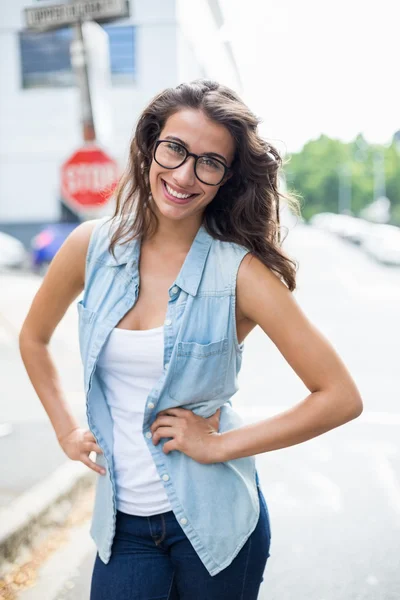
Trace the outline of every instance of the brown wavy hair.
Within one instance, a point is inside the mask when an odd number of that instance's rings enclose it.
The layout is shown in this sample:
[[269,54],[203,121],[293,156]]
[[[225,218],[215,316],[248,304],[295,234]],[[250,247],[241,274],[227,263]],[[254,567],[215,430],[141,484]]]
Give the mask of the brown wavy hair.
[[204,79],[181,84],[174,88],[167,88],[152,99],[139,118],[131,144],[127,167],[115,191],[116,207],[112,217],[118,224],[111,238],[110,250],[113,254],[116,243],[127,243],[137,237],[151,237],[157,229],[158,221],[152,203],[149,176],[150,166],[153,159],[153,148],[168,118],[179,110],[188,108],[201,110],[211,120],[226,127],[233,137],[236,147],[232,168],[233,175],[221,186],[213,200],[206,206],[203,216],[203,224],[209,234],[219,240],[237,243],[247,248],[269,268],[279,276],[291,291],[295,290],[297,264],[285,255],[281,248],[281,226],[279,216],[280,198],[284,198],[298,213],[298,202],[295,196],[281,193],[278,188],[280,170],[283,165],[283,159],[275,148],[260,137],[257,131],[259,121],[234,91],[216,82]]

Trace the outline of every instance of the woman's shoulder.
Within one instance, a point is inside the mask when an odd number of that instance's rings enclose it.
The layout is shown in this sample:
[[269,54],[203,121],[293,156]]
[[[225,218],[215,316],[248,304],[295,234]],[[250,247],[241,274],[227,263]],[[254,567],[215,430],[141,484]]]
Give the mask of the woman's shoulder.
[[108,224],[111,220],[111,217],[102,217],[96,219],[88,220],[81,223],[71,232],[63,246],[63,253],[84,273],[88,268],[91,263],[93,258],[97,261],[98,256],[104,253],[108,250],[109,244],[110,228]]
[[213,238],[212,247],[212,252],[218,255],[226,257],[226,258],[230,257],[235,260],[238,257],[242,257],[249,252],[249,249],[242,245],[236,242],[224,240]]
[[81,223],[74,229],[70,236],[74,241],[77,245],[88,248],[94,236],[94,232],[99,230],[103,225],[106,225],[106,222],[112,218],[110,217],[103,217],[95,219],[88,220]]
[[88,227],[86,232],[88,236],[87,261],[88,263],[93,258],[98,259],[100,255],[107,254],[111,238],[113,231],[112,226],[116,221],[110,216],[105,216],[85,223]]
[[213,238],[210,249],[203,278],[203,288],[207,291],[219,292],[231,294],[235,291],[237,273],[240,265],[244,257],[248,254],[249,250],[243,246],[237,243]]
[[88,249],[93,231],[98,223],[99,219],[85,221],[76,226],[69,235],[67,239],[64,244],[64,248],[69,252],[85,257]]

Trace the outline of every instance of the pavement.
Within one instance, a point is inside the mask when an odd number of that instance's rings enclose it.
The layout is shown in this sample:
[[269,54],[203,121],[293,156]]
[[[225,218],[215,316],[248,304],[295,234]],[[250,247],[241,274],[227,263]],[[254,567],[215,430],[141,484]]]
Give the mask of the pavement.
[[[400,531],[400,426],[398,357],[400,289],[400,270],[379,265],[354,246],[305,226],[298,226],[290,233],[286,249],[300,262],[297,300],[306,314],[337,350],[355,379],[364,400],[364,411],[360,418],[324,435],[297,446],[256,456],[262,487],[270,510],[272,533],[271,554],[258,600],[292,600],[296,598],[311,600],[400,600],[400,577],[398,542]],[[46,481],[63,463],[39,402],[20,368],[11,329],[3,324],[0,328],[0,361],[8,360],[7,373],[1,372],[2,383],[6,380],[7,401],[0,401],[0,422],[12,423],[13,433],[0,439],[0,453],[9,444],[7,451],[15,467],[0,465],[3,504],[29,490],[34,482]],[[257,327],[246,341],[238,393],[233,404],[247,422],[264,419],[291,406],[306,397],[309,392],[264,333]],[[36,584],[18,595],[18,600],[88,600],[95,550],[89,536],[88,519],[70,531],[69,539],[58,547],[39,570]],[[54,345],[71,404],[82,419],[81,375],[74,329],[77,318],[73,309],[55,335]],[[38,281],[30,277],[20,284],[17,276],[9,276],[6,289],[19,289],[7,306],[0,298],[0,311],[15,330]],[[38,452],[36,460],[29,459],[32,452]]]

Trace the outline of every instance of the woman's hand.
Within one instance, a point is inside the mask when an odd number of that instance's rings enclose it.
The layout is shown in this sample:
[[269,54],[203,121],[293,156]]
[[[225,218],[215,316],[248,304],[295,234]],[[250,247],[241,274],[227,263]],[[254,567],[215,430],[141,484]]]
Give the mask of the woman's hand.
[[218,450],[220,439],[219,428],[220,408],[211,417],[205,418],[196,415],[193,411],[181,408],[170,408],[158,413],[157,417],[150,428],[154,445],[158,444],[161,438],[173,438],[164,444],[163,451],[166,454],[173,450],[179,450],[198,462],[204,464],[208,464],[218,462]]
[[106,473],[105,469],[97,464],[89,458],[89,454],[93,451],[98,454],[102,454],[102,450],[98,445],[91,431],[83,428],[78,428],[73,430],[68,434],[58,439],[61,447],[65,453],[71,460],[80,461],[94,471],[103,475]]

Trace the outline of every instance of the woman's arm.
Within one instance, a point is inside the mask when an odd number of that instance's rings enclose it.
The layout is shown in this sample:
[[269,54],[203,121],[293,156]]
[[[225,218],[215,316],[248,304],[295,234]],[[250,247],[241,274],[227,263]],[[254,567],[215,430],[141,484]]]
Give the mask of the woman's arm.
[[224,461],[246,456],[254,455],[298,444],[322,434],[357,417],[362,413],[363,405],[359,392],[349,372],[332,346],[307,318],[296,302],[293,295],[274,273],[270,270],[257,258],[248,254],[243,260],[239,269],[237,283],[237,299],[239,319],[246,319],[260,326],[274,343],[287,361],[311,392],[304,400],[293,407],[268,419],[224,433],[214,438],[215,448],[215,462]]
[[[359,392],[351,376],[333,347],[306,317],[296,302],[293,295],[274,273],[255,257],[247,254],[240,265],[237,281],[237,323],[248,331],[258,324],[275,344],[284,357],[311,392],[304,400],[288,410],[256,423],[225,432],[218,433],[218,424],[199,417],[189,410],[180,408],[171,408],[160,412],[150,428],[153,435],[153,443],[157,445],[160,439],[166,437],[173,438],[164,444],[163,450],[166,454],[178,449],[200,463],[223,462],[234,459],[258,454],[298,444],[322,434],[355,418],[361,414],[363,406]],[[260,369],[265,368],[260,361]]]
[[91,451],[101,452],[90,432],[81,429],[69,408],[62,390],[58,373],[48,348],[52,334],[71,303],[80,294],[84,287],[86,255],[91,232],[96,221],[88,221],[78,226],[68,237],[54,258],[34,299],[22,327],[19,337],[20,353],[30,380],[51,422],[60,445],[69,457],[75,460],[80,460],[99,473],[101,469],[87,457]]

